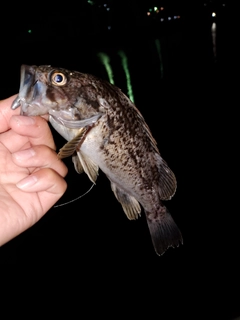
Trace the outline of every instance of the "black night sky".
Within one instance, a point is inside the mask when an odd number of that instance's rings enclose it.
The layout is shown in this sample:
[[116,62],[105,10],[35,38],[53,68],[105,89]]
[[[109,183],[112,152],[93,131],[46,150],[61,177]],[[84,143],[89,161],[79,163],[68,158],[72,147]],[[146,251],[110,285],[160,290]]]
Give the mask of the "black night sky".
[[[113,309],[112,320],[121,311],[128,315],[127,306],[135,319],[144,311],[147,319],[219,319],[232,320],[240,316],[239,291],[239,213],[237,172],[238,126],[238,102],[236,77],[239,58],[237,54],[238,42],[236,12],[230,1],[159,1],[128,1],[94,0],[90,1],[66,2],[62,5],[55,2],[34,4],[34,8],[22,4],[12,12],[7,25],[2,19],[0,25],[2,70],[1,77],[1,100],[18,92],[21,64],[36,65],[46,64],[93,74],[110,81],[105,62],[109,57],[114,83],[128,95],[131,86],[135,104],[143,115],[157,141],[160,152],[177,177],[178,187],[176,194],[166,205],[182,232],[184,244],[176,249],[170,249],[161,257],[155,255],[144,215],[136,221],[129,221],[112,193],[108,179],[100,172],[96,185],[87,195],[67,205],[53,208],[34,226],[5,245],[0,250],[0,265],[42,264],[53,273],[53,265],[57,264],[63,283],[70,276],[82,293],[88,281],[87,291],[91,292],[85,299],[95,305],[101,295],[105,302],[98,311],[103,317],[110,314],[109,303]],[[85,193],[92,185],[85,174],[79,175],[74,170],[71,159],[65,159],[69,169],[67,177],[68,190],[58,204],[69,201]],[[57,145],[60,149],[65,142],[57,133],[52,131]],[[71,275],[65,273],[65,265],[73,270]],[[84,308],[85,303],[80,301],[78,308]]]

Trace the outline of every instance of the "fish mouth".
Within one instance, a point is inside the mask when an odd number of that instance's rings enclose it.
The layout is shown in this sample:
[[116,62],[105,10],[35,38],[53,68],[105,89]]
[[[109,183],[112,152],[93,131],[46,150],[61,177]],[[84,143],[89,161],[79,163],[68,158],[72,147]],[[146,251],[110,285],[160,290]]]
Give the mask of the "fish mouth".
[[[20,83],[19,94],[13,102],[11,108],[14,110],[21,106],[20,115],[32,116],[41,115],[48,113],[49,107],[46,103],[47,100],[46,97],[47,86],[42,82],[38,80],[35,69],[35,66],[22,65],[20,72]],[[54,107],[53,102],[50,107]]]

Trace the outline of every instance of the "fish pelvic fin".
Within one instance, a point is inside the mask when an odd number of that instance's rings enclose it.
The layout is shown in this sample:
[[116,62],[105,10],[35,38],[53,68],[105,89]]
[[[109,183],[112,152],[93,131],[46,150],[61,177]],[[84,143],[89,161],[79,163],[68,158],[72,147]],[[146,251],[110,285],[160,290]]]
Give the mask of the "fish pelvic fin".
[[159,194],[161,200],[170,200],[175,193],[176,191],[177,185],[176,178],[174,174],[165,161],[160,155],[156,153],[156,158],[158,167],[159,177],[159,182],[158,186]]
[[77,170],[75,163],[74,163],[76,171],[79,172],[79,171],[82,172],[81,169],[81,167],[88,176],[91,181],[92,181],[95,185],[98,174],[98,169],[99,169],[98,165],[94,162],[93,162],[91,158],[80,151],[77,151],[78,159],[79,157],[80,164],[77,164]]
[[141,212],[141,208],[139,203],[134,197],[129,195],[118,187],[117,187],[115,183],[111,182],[111,188],[116,198],[121,204],[124,212],[129,220],[133,220],[137,219]]
[[169,247],[177,247],[181,244],[183,244],[182,234],[165,206],[160,206],[160,207],[157,213],[146,212],[146,217],[153,244],[155,250],[158,255],[162,255]]
[[72,155],[72,159],[74,166],[75,169],[78,174],[82,174],[80,173],[84,172],[84,170],[79,158],[78,154],[76,153]]

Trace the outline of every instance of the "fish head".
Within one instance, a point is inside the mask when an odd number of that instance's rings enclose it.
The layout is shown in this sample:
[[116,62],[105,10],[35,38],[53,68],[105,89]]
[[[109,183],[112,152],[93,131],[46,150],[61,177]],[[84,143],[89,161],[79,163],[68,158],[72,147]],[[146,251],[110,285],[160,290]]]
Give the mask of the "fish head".
[[103,112],[99,110],[99,104],[86,98],[81,95],[81,90],[84,83],[84,74],[78,73],[80,72],[71,71],[61,68],[54,68],[50,66],[34,66],[22,65],[21,68],[20,86],[19,93],[12,105],[12,110],[21,107],[20,115],[35,116],[47,114],[54,118],[55,121],[69,128],[77,128],[86,126],[97,121]]

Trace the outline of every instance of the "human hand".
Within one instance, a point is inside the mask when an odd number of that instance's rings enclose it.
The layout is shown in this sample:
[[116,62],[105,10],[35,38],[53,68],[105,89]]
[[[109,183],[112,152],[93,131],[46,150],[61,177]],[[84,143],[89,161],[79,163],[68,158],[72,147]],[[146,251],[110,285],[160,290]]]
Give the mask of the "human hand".
[[16,96],[0,101],[0,245],[2,245],[27,229],[37,222],[59,199],[65,191],[67,186],[64,178],[67,173],[67,168],[63,162],[59,160],[55,151],[55,146],[51,132],[46,120],[41,117],[28,117],[19,115],[19,109],[15,110],[11,110],[11,104]]

